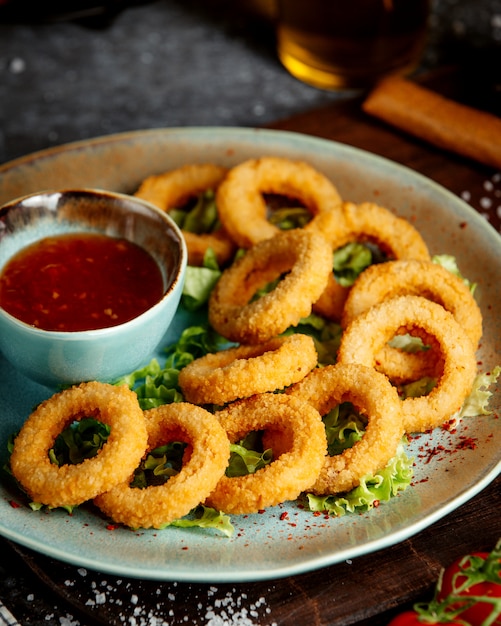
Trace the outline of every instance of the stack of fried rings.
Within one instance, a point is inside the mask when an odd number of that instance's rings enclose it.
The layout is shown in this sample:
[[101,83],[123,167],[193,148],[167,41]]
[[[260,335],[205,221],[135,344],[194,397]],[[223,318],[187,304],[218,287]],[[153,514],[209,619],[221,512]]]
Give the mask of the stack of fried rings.
[[[482,334],[482,317],[481,312],[468,286],[457,276],[443,267],[430,261],[412,259],[388,262],[370,266],[360,275],[349,292],[343,311],[341,324],[344,329],[358,316],[364,313],[374,305],[397,295],[421,295],[441,305],[450,312],[469,337],[476,351]],[[377,358],[381,367],[393,382],[407,382],[427,376],[435,377],[437,373],[436,368],[437,361],[426,351],[407,353],[385,345]]]
[[343,333],[337,359],[341,363],[358,363],[377,369],[381,366],[378,360],[378,356],[385,345],[396,333],[402,330],[421,337],[425,344],[429,344],[440,356],[442,367],[437,383],[430,393],[424,396],[406,398],[403,402],[403,421],[406,432],[426,431],[442,424],[460,409],[465,399],[471,391],[477,368],[475,349],[470,339],[449,311],[445,310],[442,306],[421,296],[406,295],[390,298],[372,307],[354,319]]
[[[193,404],[184,403],[161,408],[142,417],[134,393],[94,382],[65,391],[44,403],[30,417],[16,439],[11,459],[13,472],[33,500],[53,506],[73,505],[91,498],[112,518],[132,526],[162,526],[202,501],[233,512],[252,512],[298,495],[303,490],[332,494],[356,486],[362,475],[373,472],[393,456],[402,432],[423,431],[443,423],[460,407],[470,390],[476,372],[475,351],[481,333],[481,316],[457,281],[431,267],[428,250],[414,228],[377,205],[340,203],[325,186],[326,196],[334,201],[330,210],[317,210],[309,228],[258,236],[259,241],[224,272],[209,302],[209,318],[215,329],[241,346],[215,355],[207,355],[180,374],[186,397],[196,404],[230,403],[214,415]],[[343,296],[342,322],[344,329],[336,367],[314,368],[310,339],[285,339],[276,337],[311,311],[331,277],[331,250],[353,239],[376,242],[391,257],[399,259],[364,271],[349,294]],[[387,343],[396,333],[409,332],[420,337],[431,347],[431,363],[426,370],[438,378],[436,387],[427,396],[399,401],[387,375]],[[98,456],[79,466],[47,467],[46,456],[56,436],[72,420],[87,415],[101,416],[114,434]],[[183,468],[174,483],[168,482],[164,491],[130,489],[130,476],[146,451],[166,439],[184,439],[188,445]],[[338,402],[351,401],[368,419],[366,436],[350,450],[334,458],[326,457],[325,433],[320,417]],[[223,476],[228,459],[229,437],[232,441],[257,428],[265,430],[263,439],[273,443],[275,461],[244,481]],[[436,276],[447,286],[437,294],[423,277],[417,288],[410,285],[418,276]],[[163,507],[159,502],[167,495],[169,483],[181,506]],[[252,301],[255,292],[276,279],[279,286],[258,300]],[[275,372],[278,355],[286,355],[291,372]],[[363,222],[377,215],[386,225],[386,232]],[[209,465],[196,464],[200,441]],[[211,476],[199,485],[195,466]],[[215,385],[201,385],[195,379],[206,374]],[[142,511],[154,503],[158,517]],[[39,462],[42,472],[32,472],[33,459]],[[291,346],[301,346],[301,358],[291,352]],[[285,394],[270,393],[292,385]],[[316,453],[303,449],[307,440]],[[95,469],[100,471],[101,480],[92,478]],[[271,190],[286,193],[286,185]],[[209,429],[207,441],[200,432]],[[462,327],[470,317],[467,333]],[[360,294],[370,292],[368,302]],[[405,242],[400,251],[395,242]]]
[[[167,211],[183,205],[187,200],[209,189],[216,191],[217,211],[222,227],[211,233],[197,234],[185,232],[190,265],[202,265],[206,250],[212,247],[221,266],[225,266],[233,257],[237,246],[247,249],[259,242],[274,237],[280,230],[268,220],[264,193],[275,193],[301,202],[313,217],[304,228],[321,233],[335,250],[353,241],[370,242],[378,245],[388,259],[431,259],[426,245],[418,231],[407,221],[396,216],[385,208],[372,203],[355,204],[343,201],[334,184],[320,172],[307,163],[280,157],[267,156],[242,162],[229,170],[211,163],[187,165],[145,179],[135,194]],[[350,289],[339,285],[331,271],[324,291],[314,304],[313,311],[334,321],[340,321],[344,304]]]

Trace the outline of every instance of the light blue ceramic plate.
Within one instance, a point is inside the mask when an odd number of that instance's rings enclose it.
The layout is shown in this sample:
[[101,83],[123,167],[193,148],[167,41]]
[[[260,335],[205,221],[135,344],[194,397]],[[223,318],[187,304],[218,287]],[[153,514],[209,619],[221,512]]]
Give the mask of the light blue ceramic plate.
[[[409,537],[456,509],[490,483],[501,471],[500,395],[497,390],[491,404],[493,416],[464,420],[455,433],[437,432],[419,437],[411,444],[410,453],[417,459],[414,486],[395,499],[365,514],[326,519],[301,510],[293,502],[267,510],[264,514],[232,518],[237,531],[231,539],[207,531],[176,529],[134,532],[121,528],[109,530],[101,517],[83,507],[71,517],[61,511],[36,513],[10,505],[15,496],[0,484],[0,534],[37,551],[74,564],[119,575],[160,580],[222,582],[270,579],[304,572],[388,547]],[[501,333],[497,299],[501,276],[501,238],[481,217],[456,197],[429,180],[394,163],[343,145],[291,133],[246,129],[195,128],[140,131],[86,141],[31,155],[0,167],[0,202],[41,189],[75,186],[99,187],[131,193],[145,176],[187,163],[213,161],[228,167],[250,157],[273,154],[306,160],[332,178],[345,200],[375,201],[414,221],[433,252],[455,254],[464,273],[478,283],[477,296],[484,315],[484,335],[478,358],[485,372],[501,361]],[[35,404],[47,396],[47,389],[26,380],[0,358],[0,463],[5,461],[5,443],[9,434],[20,426]],[[179,314],[164,343],[177,336],[188,320]],[[461,445],[465,437],[475,440],[476,450]],[[280,519],[284,511],[288,511],[288,519]]]

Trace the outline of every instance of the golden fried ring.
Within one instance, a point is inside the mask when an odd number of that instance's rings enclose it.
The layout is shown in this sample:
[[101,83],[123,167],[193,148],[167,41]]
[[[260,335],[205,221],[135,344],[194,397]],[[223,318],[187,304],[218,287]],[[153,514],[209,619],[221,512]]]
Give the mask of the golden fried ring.
[[430,343],[440,354],[443,362],[443,369],[435,387],[427,396],[403,399],[403,417],[404,427],[407,432],[421,432],[438,426],[449,420],[460,407],[471,390],[476,373],[475,351],[469,338],[450,312],[446,311],[442,306],[421,296],[406,295],[394,297],[372,307],[352,321],[343,333],[337,361],[344,363],[358,363],[371,367],[377,367],[379,354],[384,345],[400,330],[421,336],[426,343]]
[[439,264],[428,261],[412,259],[393,261],[371,266],[358,277],[350,292],[343,311],[342,324],[344,328],[357,316],[384,300],[398,295],[420,295],[436,302],[452,313],[456,320],[469,336],[476,350],[482,334],[482,314],[469,288],[460,278]]
[[241,346],[206,355],[193,361],[181,370],[179,376],[179,384],[186,400],[196,404],[212,404],[223,405],[234,400],[265,392],[279,390],[300,380],[317,365],[318,357],[312,337],[301,334],[294,334],[287,337],[276,337],[265,343],[254,346]]
[[273,237],[280,229],[268,221],[266,205],[262,194],[273,193],[300,200],[314,217],[306,228],[311,228],[319,214],[335,210],[341,203],[341,199],[336,188],[328,178],[307,163],[278,157],[264,157],[248,160],[232,168],[217,191],[217,204],[221,222],[234,241],[242,248],[248,248],[259,241]]
[[[13,474],[29,495],[32,501],[53,507],[78,505],[87,500],[125,480],[137,466],[145,450],[147,438],[144,416],[139,406],[136,394],[123,385],[119,387],[97,382],[89,382],[65,390],[42,402],[29,417],[16,437],[10,461]],[[96,456],[76,465],[57,465],[50,462],[49,453],[58,435],[72,422],[90,416],[110,426],[111,431],[108,439]]]
[[326,452],[326,440],[325,429],[318,412],[310,405],[298,399],[282,394],[273,394],[267,393],[254,396],[234,403],[218,413],[217,415],[231,442],[240,441],[248,432],[280,428],[290,433],[291,444],[289,449],[268,465],[252,474],[236,477],[223,476],[205,503],[230,514],[251,514],[288,500],[294,500],[314,483],[320,471]]
[[[263,343],[286,330],[289,326],[297,324],[301,318],[310,314],[312,304],[319,296],[325,287],[332,265],[332,253],[329,245],[323,237],[310,231],[296,229],[280,232],[272,238],[260,242],[251,248],[224,271],[212,292],[209,301],[209,321],[216,331],[230,340],[245,344]],[[287,272],[286,276],[280,280],[275,288],[256,300],[250,300],[258,290]]]
[[326,456],[320,475],[310,491],[318,495],[330,495],[345,492],[359,485],[363,476],[372,475],[378,470],[384,467],[396,453],[397,447],[404,433],[402,417],[402,404],[395,389],[389,382],[387,377],[371,368],[356,364],[339,363],[314,370],[304,379],[289,389],[287,393],[309,403],[323,416],[343,402],[349,402],[368,419],[368,423],[364,436],[350,448],[335,456]]
[[[144,180],[134,195],[155,205],[167,212],[171,209],[183,206],[190,198],[195,197],[208,190],[216,190],[226,175],[227,169],[211,163],[204,164],[191,164],[157,175],[152,175]],[[201,266],[207,249],[212,248],[219,262],[222,266],[231,259],[236,249],[235,244],[224,230],[218,229],[213,232],[198,234],[182,230],[187,245],[188,253],[188,261],[190,265]]]
[[[391,260],[398,259],[413,259],[430,260],[430,255],[426,244],[417,229],[408,221],[395,215],[386,208],[373,203],[363,203],[358,205],[350,202],[344,202],[341,211],[335,214],[324,214],[311,226],[320,230],[335,250],[351,242],[371,243],[377,245],[382,252]],[[340,321],[344,307],[350,288],[341,286],[331,272],[326,289],[314,306],[313,311],[335,321]]]
[[[482,332],[482,314],[470,290],[460,278],[438,264],[428,261],[409,259],[389,262],[371,266],[361,274],[351,289],[344,308],[341,324],[344,328],[356,317],[372,306],[386,299],[399,295],[420,295],[436,302],[452,313],[456,320],[470,338],[476,351]],[[434,376],[437,361],[429,351],[412,353],[406,353],[386,345],[378,358],[384,370],[393,381],[400,382],[415,380],[424,376]]]
[[148,435],[147,452],[172,441],[180,441],[188,444],[189,454],[184,454],[182,470],[162,485],[155,485],[142,488],[130,487],[130,474],[127,480],[95,498],[94,502],[103,512],[117,523],[121,523],[133,528],[159,528],[186,515],[203,501],[214,488],[226,469],[229,458],[229,442],[224,430],[214,416],[202,408],[186,403],[175,403],[160,406],[145,412]]

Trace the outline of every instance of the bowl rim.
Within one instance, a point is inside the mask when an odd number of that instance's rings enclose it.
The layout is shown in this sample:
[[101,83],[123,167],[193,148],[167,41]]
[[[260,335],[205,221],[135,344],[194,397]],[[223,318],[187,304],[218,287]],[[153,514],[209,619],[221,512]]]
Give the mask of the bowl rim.
[[70,193],[74,194],[83,193],[91,193],[141,205],[161,218],[176,236],[174,240],[179,246],[179,258],[173,278],[160,299],[146,310],[128,321],[112,326],[102,328],[77,331],[63,331],[49,330],[36,327],[24,322],[6,311],[0,304],[0,316],[5,318],[10,324],[31,335],[54,340],[79,341],[86,339],[97,339],[126,330],[130,327],[137,325],[156,315],[158,309],[164,306],[166,300],[170,298],[178,286],[182,290],[188,262],[188,255],[187,246],[181,230],[174,220],[167,212],[147,201],[129,194],[91,187],[70,188],[42,190],[17,197],[0,206],[0,217],[5,212],[26,200],[33,197],[46,195]]

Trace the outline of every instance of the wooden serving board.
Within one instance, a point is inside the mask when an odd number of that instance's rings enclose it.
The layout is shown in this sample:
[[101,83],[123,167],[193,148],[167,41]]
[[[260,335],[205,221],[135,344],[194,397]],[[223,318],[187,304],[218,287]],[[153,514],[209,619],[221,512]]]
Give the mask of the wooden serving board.
[[[384,625],[394,613],[420,599],[428,598],[441,568],[470,550],[490,550],[501,535],[499,512],[501,508],[501,476],[490,486],[462,507],[422,532],[390,548],[317,571],[280,580],[254,583],[217,585],[212,592],[209,585],[130,580],[124,581],[114,576],[88,573],[84,576],[75,567],[58,562],[12,544],[3,546],[17,563],[69,605],[73,614],[81,614],[81,623],[122,624],[126,612],[132,613],[131,597],[139,598],[143,615],[163,602],[167,613],[172,610],[169,625],[207,623],[200,605],[227,601],[229,617],[240,609],[256,608],[256,618],[247,613],[248,619],[259,626],[305,624],[313,626]],[[359,100],[352,100],[306,113],[275,123],[272,128],[313,135],[346,143],[378,154],[408,166],[470,200],[475,209],[482,211],[499,232],[500,224],[497,209],[499,184],[497,173],[485,167],[439,150],[386,126],[362,113]],[[96,590],[103,589],[106,602],[95,602]]]

